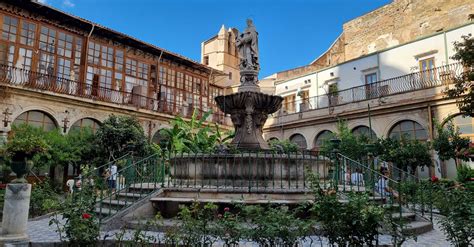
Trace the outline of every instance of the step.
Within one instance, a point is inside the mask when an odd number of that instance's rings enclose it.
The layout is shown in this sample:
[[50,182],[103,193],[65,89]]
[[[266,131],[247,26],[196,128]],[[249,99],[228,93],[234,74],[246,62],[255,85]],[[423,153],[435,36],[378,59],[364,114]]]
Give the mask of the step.
[[[409,220],[414,220],[416,218],[416,214],[412,212],[402,212],[401,217],[402,219]],[[398,219],[400,218],[400,214],[399,212],[397,213],[392,213],[392,218]]]
[[120,198],[122,200],[133,202],[134,202],[141,199],[142,198],[148,195],[150,193],[143,193],[125,192],[121,192],[119,193],[118,194],[118,198]]
[[210,198],[197,198],[181,197],[183,198],[177,197],[156,197],[149,200],[154,203],[159,202],[167,202],[190,203],[194,202],[207,203],[218,203],[231,204],[235,203],[256,204],[269,204],[267,203],[276,204],[280,204],[284,205],[291,204],[300,204],[303,202],[300,200],[267,200],[263,199],[259,200],[246,200],[226,199],[222,198],[218,199]]
[[119,211],[110,208],[104,207],[102,207],[102,210],[100,207],[96,207],[94,211],[95,213],[99,215],[101,214],[102,216],[106,216],[115,214]]
[[125,207],[125,206],[133,204],[135,202],[120,200],[104,200],[102,203],[103,207],[107,207],[116,210],[118,209],[119,210]]
[[405,229],[403,229],[403,231],[405,234],[414,235],[418,235],[426,233],[432,230],[433,230],[433,224],[429,221],[412,221],[414,222],[410,222],[405,225]]

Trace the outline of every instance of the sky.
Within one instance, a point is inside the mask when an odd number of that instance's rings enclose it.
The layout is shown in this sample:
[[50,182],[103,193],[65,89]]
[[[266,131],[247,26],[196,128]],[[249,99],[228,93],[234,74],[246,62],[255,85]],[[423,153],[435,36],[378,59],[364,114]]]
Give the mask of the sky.
[[201,43],[217,34],[223,23],[227,27],[235,27],[242,31],[246,27],[245,19],[252,18],[259,34],[260,66],[261,64],[260,79],[274,73],[306,65],[325,52],[334,41],[341,34],[343,23],[369,12],[391,2],[390,0],[214,0],[38,0],[69,13],[95,22],[192,59],[200,62]]

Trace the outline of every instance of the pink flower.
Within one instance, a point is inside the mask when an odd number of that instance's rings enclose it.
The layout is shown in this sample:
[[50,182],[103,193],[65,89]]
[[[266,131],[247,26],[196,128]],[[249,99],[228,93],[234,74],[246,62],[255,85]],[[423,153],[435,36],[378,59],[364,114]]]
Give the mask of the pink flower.
[[226,212],[230,211],[229,207],[225,207],[224,210]]
[[439,180],[439,178],[435,176],[432,176],[431,178],[431,182],[438,182]]
[[83,213],[82,216],[83,219],[88,219],[92,217],[91,215],[87,213]]

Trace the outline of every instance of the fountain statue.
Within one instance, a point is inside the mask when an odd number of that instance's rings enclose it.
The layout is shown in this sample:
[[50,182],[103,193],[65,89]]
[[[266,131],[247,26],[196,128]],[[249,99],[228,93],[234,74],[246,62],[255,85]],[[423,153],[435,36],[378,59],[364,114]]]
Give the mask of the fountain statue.
[[238,89],[238,92],[230,95],[223,95],[215,97],[218,107],[226,114],[230,114],[235,130],[235,136],[231,144],[238,148],[245,149],[270,149],[267,143],[263,138],[263,133],[262,129],[267,119],[268,115],[278,111],[281,107],[283,98],[279,96],[269,95],[260,92],[260,88],[258,84],[258,74],[260,69],[258,49],[258,34],[252,20],[247,19],[247,27],[243,33],[239,33],[236,38],[236,44],[240,61],[239,67],[240,69],[241,83]]

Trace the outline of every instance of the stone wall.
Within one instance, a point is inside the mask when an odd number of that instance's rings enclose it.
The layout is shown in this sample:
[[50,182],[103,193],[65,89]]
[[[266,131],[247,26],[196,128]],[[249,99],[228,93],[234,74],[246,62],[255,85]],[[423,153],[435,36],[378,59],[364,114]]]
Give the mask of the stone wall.
[[396,0],[391,3],[348,22],[343,25],[343,31],[345,38],[345,60],[350,60],[366,54],[381,50],[411,41],[421,37],[462,25],[469,22],[469,15],[474,13],[474,1],[470,0]]

